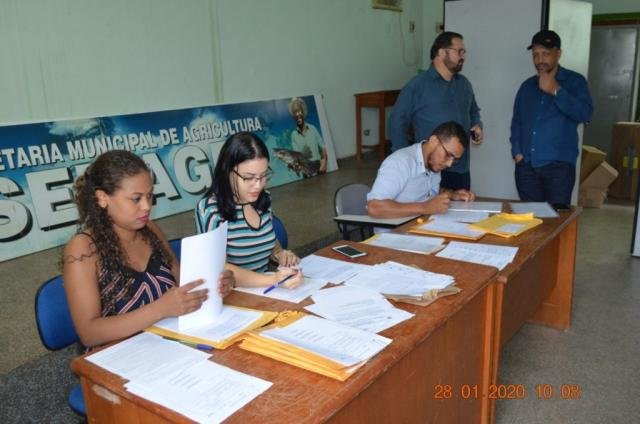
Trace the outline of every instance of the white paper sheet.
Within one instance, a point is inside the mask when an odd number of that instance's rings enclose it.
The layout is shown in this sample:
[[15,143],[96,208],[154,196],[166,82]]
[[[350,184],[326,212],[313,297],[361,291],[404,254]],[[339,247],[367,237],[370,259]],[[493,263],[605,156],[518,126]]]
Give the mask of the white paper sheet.
[[201,278],[205,280],[204,284],[200,285],[196,289],[208,288],[208,298],[199,309],[191,313],[180,316],[178,320],[180,331],[184,331],[190,328],[205,325],[214,321],[215,317],[221,313],[222,307],[222,299],[217,289],[219,277],[223,269],[226,257],[227,223],[225,222],[213,231],[183,238],[181,242],[180,284],[182,285]]
[[518,250],[518,247],[475,243],[468,243],[451,241],[446,248],[439,252],[436,256],[468,262],[486,265],[493,266],[501,270],[507,265],[513,261]]
[[397,250],[419,253],[427,254],[432,252],[441,248],[444,242],[444,238],[436,237],[409,235],[405,234],[385,233],[380,233],[374,238],[365,242],[369,244]]
[[469,210],[471,211],[457,210],[450,210],[442,214],[432,215],[432,217],[441,220],[448,220],[457,222],[470,223],[474,223],[479,222],[489,217],[489,212],[483,211],[477,211]]
[[512,212],[518,214],[529,213],[533,213],[535,217],[540,218],[552,218],[560,216],[547,202],[511,202],[510,205]]
[[310,255],[301,259],[299,266],[303,271],[305,276],[323,280],[338,284],[363,269],[367,269],[368,265],[357,264],[323,257],[316,255]]
[[449,205],[449,210],[457,211],[482,211],[492,213],[498,213],[502,212],[502,202],[472,201],[474,202],[458,201],[451,201]]
[[220,314],[215,317],[213,321],[205,325],[190,328],[184,332],[179,326],[178,318],[172,317],[164,319],[153,325],[158,327],[167,329],[176,332],[180,332],[192,336],[220,342],[229,338],[248,326],[260,317],[261,313],[258,311],[240,309],[227,306],[223,306]]
[[277,287],[264,294],[265,287],[236,287],[235,290],[256,295],[277,299],[294,303],[298,303],[304,300],[311,295],[319,290],[327,284],[327,281],[322,279],[316,279],[308,277],[304,277],[304,282],[299,286],[293,289],[290,289],[282,287]]
[[349,327],[339,323],[313,316],[306,316],[285,327],[271,329],[262,332],[263,336],[267,337],[300,347],[304,349],[337,362],[347,367],[366,361],[378,353],[393,340],[373,333]]
[[138,379],[143,380],[152,379],[159,374],[165,373],[172,369],[189,366],[194,363],[207,359],[210,355],[182,344],[167,340],[157,335],[146,333],[142,333],[86,357],[86,360],[128,380]]
[[417,228],[430,231],[473,238],[486,234],[486,232],[468,228],[468,224],[448,220],[439,218],[438,215],[434,215],[431,221],[421,225]]
[[219,423],[241,408],[270,387],[273,383],[228,368],[210,361],[203,361],[178,371],[162,375],[152,381],[145,383],[134,381],[128,383],[124,386],[130,392],[171,409],[195,421],[203,423]]
[[370,290],[349,286],[338,286],[319,291],[311,297],[315,303],[306,307],[309,311],[328,319],[339,322],[345,325],[367,331],[378,333],[414,316],[414,314],[395,307],[379,293]]

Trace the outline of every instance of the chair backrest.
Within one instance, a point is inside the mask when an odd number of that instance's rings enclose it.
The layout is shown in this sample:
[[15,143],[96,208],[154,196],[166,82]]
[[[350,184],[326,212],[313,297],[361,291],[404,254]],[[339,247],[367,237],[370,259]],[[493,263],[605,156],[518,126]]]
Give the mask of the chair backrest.
[[35,314],[38,331],[42,342],[45,347],[50,350],[56,350],[61,349],[79,341],[79,338],[73,324],[64,290],[62,276],[57,276],[44,283],[38,290],[35,296]]
[[170,246],[174,253],[178,261],[179,262],[180,262],[181,254],[181,238],[178,238],[170,240],[169,241]]
[[274,229],[275,235],[281,246],[285,249],[288,247],[288,237],[286,229],[284,225],[280,219],[274,215],[272,215],[272,224]]
[[366,194],[370,191],[370,187],[366,184],[354,183],[345,185],[337,189],[334,198],[335,215],[346,214],[367,215],[367,206]]

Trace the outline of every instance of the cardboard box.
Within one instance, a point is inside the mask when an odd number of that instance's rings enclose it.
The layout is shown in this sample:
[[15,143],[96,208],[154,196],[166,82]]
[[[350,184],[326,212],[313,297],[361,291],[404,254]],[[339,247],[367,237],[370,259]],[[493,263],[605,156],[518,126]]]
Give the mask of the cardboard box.
[[591,188],[585,189],[580,189],[579,193],[578,204],[579,205],[586,208],[600,208],[604,202],[607,196],[607,189]]
[[638,189],[640,158],[640,123],[636,122],[619,122],[613,125],[612,142],[612,164],[619,173],[618,178],[611,184],[609,195],[612,197],[635,200]]
[[592,146],[584,145],[582,147],[581,165],[580,168],[580,183],[589,175],[593,172],[598,165],[606,159],[606,153]]
[[612,182],[618,177],[619,172],[606,162],[601,162],[580,184],[580,189],[587,189],[596,188],[602,190],[607,189]]

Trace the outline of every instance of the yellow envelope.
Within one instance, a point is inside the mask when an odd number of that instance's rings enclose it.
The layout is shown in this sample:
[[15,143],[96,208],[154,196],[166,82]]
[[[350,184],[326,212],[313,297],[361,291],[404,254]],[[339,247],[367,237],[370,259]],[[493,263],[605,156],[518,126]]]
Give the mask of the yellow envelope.
[[541,219],[535,218],[533,213],[517,214],[501,213],[492,216],[482,221],[470,225],[469,227],[489,233],[504,237],[510,237],[517,236],[530,229],[535,227],[543,222]]

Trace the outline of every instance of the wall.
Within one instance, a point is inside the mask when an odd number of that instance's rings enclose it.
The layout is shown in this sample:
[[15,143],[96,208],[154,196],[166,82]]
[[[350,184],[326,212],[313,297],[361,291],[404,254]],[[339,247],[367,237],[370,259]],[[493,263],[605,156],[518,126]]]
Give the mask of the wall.
[[[0,5],[0,50],[3,54],[0,70],[0,92],[4,93],[0,107],[0,124],[163,110],[223,102],[233,102],[316,93],[323,94],[338,158],[355,154],[354,92],[400,88],[416,71],[422,61],[423,25],[428,26],[423,35],[431,42],[437,18],[423,16],[423,5],[431,13],[441,7],[441,1],[404,0],[402,13],[372,9],[370,0],[341,1],[285,0],[266,2],[255,0],[191,0],[179,2],[171,0],[61,0],[57,2],[42,0],[4,0]],[[409,19],[417,23],[416,33],[408,33]],[[368,122],[365,114],[365,124],[375,130],[377,124]]]
[[181,2],[170,0],[109,0],[62,0],[54,2],[43,0],[3,0],[0,4],[0,89],[3,99],[0,103],[0,124],[152,111],[212,103],[213,99],[212,56],[209,38],[209,0],[192,0]]
[[637,0],[590,0],[593,6],[593,14],[601,14],[624,13],[640,12],[640,5]]

